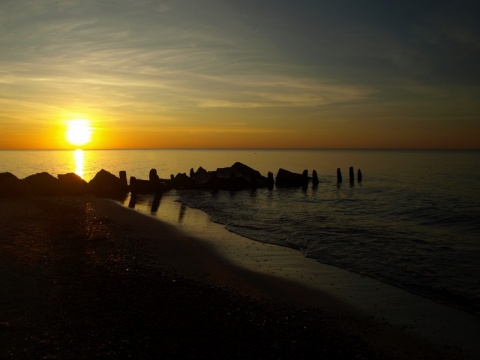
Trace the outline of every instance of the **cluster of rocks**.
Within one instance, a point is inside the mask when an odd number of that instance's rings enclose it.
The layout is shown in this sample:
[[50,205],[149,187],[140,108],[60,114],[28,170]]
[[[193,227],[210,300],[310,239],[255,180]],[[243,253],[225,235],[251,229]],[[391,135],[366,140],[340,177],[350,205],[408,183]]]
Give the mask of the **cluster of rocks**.
[[14,175],[8,172],[4,173],[0,173],[0,196],[5,197],[28,195],[77,195],[89,193],[101,196],[112,197],[117,197],[128,193],[129,188],[126,182],[126,178],[123,180],[103,169],[95,175],[95,177],[88,183],[79,176],[73,173],[61,174],[55,177],[46,172],[38,173],[27,177],[23,179],[19,179]]
[[[88,193],[109,197],[124,197],[129,191],[134,197],[140,193],[151,193],[160,194],[170,189],[199,189],[228,190],[233,191],[245,189],[284,187],[307,187],[310,182],[314,188],[319,185],[318,173],[314,170],[310,178],[306,169],[302,174],[294,173],[284,169],[279,169],[276,178],[270,171],[266,177],[255,170],[237,161],[232,167],[219,168],[214,171],[208,171],[201,167],[196,170],[191,169],[189,175],[182,173],[171,175],[170,179],[160,179],[155,169],[151,169],[148,180],[138,179],[132,176],[128,184],[127,179],[127,173],[121,170],[118,177],[103,169],[97,173],[93,179],[88,183],[80,177],[74,173],[60,174],[57,178],[45,172],[32,175],[20,180],[11,173],[0,173],[0,196],[41,195],[76,195]],[[342,183],[340,169],[337,169],[337,182]],[[350,180],[353,181],[353,168],[350,168]],[[358,181],[361,182],[361,173],[359,169]]]

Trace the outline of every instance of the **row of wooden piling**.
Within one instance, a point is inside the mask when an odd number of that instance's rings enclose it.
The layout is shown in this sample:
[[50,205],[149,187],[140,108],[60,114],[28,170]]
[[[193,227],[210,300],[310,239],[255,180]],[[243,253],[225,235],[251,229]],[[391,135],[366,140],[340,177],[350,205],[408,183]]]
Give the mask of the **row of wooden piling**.
[[[350,184],[354,184],[355,180],[354,169],[355,168],[351,167],[349,169],[349,180]],[[337,168],[337,184],[341,184],[343,181],[341,170],[340,168]],[[363,181],[363,176],[361,170],[362,169],[358,169],[357,174],[357,182],[360,183]]]

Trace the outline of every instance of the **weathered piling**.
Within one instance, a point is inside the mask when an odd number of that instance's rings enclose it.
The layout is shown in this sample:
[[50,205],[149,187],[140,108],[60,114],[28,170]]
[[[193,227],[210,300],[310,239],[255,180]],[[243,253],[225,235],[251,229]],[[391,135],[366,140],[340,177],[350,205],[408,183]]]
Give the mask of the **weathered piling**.
[[159,178],[158,174],[156,169],[152,168],[149,173],[149,180],[152,184],[156,184],[158,182]]
[[273,189],[274,185],[274,176],[272,172],[268,172],[267,183],[269,189]]
[[302,174],[302,187],[305,188],[308,186],[309,180],[308,171],[309,170],[305,169]]
[[137,180],[136,177],[132,176],[130,178],[130,198],[129,205],[127,205],[131,208],[134,208],[136,203],[137,195],[138,193],[136,184]]
[[361,183],[363,181],[363,177],[362,173],[360,169],[358,169],[357,175],[357,179],[358,183]]
[[128,186],[127,179],[127,175],[126,171],[120,171],[119,173],[119,177],[121,181],[122,187],[123,185],[126,189]]
[[317,187],[319,183],[318,175],[316,171],[317,170],[313,170],[312,175],[312,185],[313,187]]
[[337,168],[337,184],[341,184],[343,181],[342,177],[341,170],[340,168]]
[[351,167],[349,169],[349,178],[350,184],[354,184],[355,179],[354,174],[354,169],[355,168]]

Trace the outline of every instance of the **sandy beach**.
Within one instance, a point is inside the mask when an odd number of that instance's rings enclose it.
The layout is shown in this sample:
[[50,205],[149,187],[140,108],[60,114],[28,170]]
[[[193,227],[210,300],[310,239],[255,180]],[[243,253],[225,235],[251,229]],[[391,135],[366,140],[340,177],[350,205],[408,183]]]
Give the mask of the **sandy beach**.
[[[258,256],[269,256],[268,262],[261,262],[238,250],[252,245],[249,241],[229,247],[202,240],[171,225],[125,208],[110,200],[87,196],[75,197],[32,197],[1,200],[0,208],[0,357],[6,359],[181,358],[286,358],[365,359],[472,359],[478,354],[473,346],[479,324],[478,318],[463,315],[453,309],[443,312],[444,308],[409,297],[402,298],[390,289],[380,289],[386,294],[396,294],[396,301],[418,303],[416,317],[428,319],[411,331],[392,317],[406,317],[398,308],[385,317],[387,306],[368,309],[364,304],[374,304],[374,296],[361,300],[352,282],[365,289],[355,278],[332,280],[332,271],[323,270],[310,277],[308,260],[302,273],[289,270],[287,264],[293,261],[297,267],[301,255],[292,250],[267,245],[257,247]],[[469,340],[464,344],[459,341],[446,342],[442,337],[451,338],[434,321],[440,311],[451,321],[459,338]],[[421,336],[430,332],[432,336]]]

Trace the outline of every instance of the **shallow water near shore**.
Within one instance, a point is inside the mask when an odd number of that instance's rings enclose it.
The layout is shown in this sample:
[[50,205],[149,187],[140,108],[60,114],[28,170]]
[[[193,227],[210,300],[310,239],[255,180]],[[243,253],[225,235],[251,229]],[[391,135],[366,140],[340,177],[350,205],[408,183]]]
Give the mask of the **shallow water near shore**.
[[[228,230],[254,240],[297,248],[308,257],[371,277],[445,303],[478,312],[480,307],[480,189],[478,185],[480,156],[479,151],[355,151],[313,150],[309,151],[251,150],[238,151],[202,150],[112,150],[108,151],[0,151],[1,171],[10,171],[21,179],[36,172],[46,171],[54,175],[69,172],[76,172],[88,181],[102,168],[116,174],[121,170],[126,170],[129,177],[148,178],[148,170],[156,168],[161,179],[201,166],[208,170],[229,166],[238,160],[266,175],[268,171],[276,172],[280,167],[295,172],[317,170],[321,183],[317,189],[281,189],[232,192],[180,191],[164,196],[175,196],[183,204],[172,220],[179,225],[188,214],[188,208],[197,208],[207,213],[213,221],[224,225]],[[348,166],[363,170],[364,182],[348,184]],[[337,166],[343,170],[344,183],[337,187],[336,176]],[[158,217],[165,217],[160,204]]]

